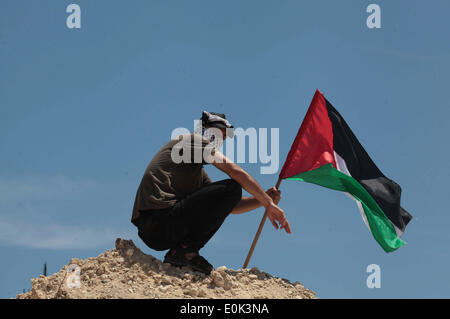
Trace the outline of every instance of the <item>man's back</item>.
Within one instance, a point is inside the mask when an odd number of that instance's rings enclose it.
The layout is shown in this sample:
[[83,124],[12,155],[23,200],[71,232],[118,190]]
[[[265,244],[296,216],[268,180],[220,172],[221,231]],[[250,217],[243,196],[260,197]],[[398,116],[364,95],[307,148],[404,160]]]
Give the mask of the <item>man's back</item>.
[[189,142],[183,144],[183,151],[189,151],[190,155],[192,150],[203,150],[205,146],[209,144],[208,140],[196,134],[192,133],[190,134],[182,135],[175,139],[170,141],[157,152],[147,167],[138,189],[135,201],[131,220],[134,224],[141,212],[150,210],[163,209],[174,205],[177,201],[194,192],[204,185],[212,182],[203,168],[205,161],[196,162],[192,161],[188,162],[175,163],[172,158],[172,151],[175,145],[180,145],[181,140]]

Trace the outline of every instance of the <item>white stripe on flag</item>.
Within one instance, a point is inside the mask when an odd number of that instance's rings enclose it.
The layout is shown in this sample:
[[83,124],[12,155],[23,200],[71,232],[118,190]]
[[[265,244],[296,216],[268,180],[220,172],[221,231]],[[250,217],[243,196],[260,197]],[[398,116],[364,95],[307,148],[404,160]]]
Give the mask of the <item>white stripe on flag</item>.
[[[334,151],[334,153],[336,164],[338,171],[339,171],[349,176],[351,176],[347,167],[346,164],[345,160],[338,154]],[[357,205],[364,222],[369,229],[370,231],[370,228],[363,208],[361,203],[357,200],[350,194],[346,192],[347,195],[355,201]],[[400,237],[403,235],[403,232],[396,226],[392,223],[390,223],[394,226],[397,236]]]
[[[344,159],[338,154],[334,151],[334,155],[338,171],[345,174],[349,176],[351,176],[347,167]],[[350,194],[346,192],[345,193],[345,194],[355,201],[357,205],[362,218],[364,222],[370,231],[370,228],[363,208],[361,203],[357,200]]]

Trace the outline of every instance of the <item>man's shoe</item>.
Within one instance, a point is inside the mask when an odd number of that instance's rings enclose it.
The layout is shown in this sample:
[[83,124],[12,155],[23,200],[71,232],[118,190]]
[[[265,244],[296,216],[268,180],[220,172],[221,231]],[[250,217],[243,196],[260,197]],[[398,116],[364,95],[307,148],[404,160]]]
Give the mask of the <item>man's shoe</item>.
[[182,267],[183,266],[189,266],[194,270],[209,275],[214,268],[207,260],[196,252],[192,259],[186,259],[186,253],[193,252],[179,247],[166,253],[164,260],[164,263],[168,263],[174,266]]

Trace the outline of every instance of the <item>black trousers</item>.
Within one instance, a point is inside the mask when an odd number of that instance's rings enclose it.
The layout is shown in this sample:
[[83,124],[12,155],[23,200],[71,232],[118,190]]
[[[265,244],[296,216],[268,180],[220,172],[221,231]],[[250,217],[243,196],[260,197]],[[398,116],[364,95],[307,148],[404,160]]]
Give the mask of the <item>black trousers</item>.
[[159,251],[177,247],[181,244],[189,245],[195,250],[201,249],[211,238],[215,234],[231,211],[241,199],[242,195],[242,188],[237,182],[231,179],[227,179],[205,185],[195,192],[180,200],[173,206],[169,208],[158,210],[154,210],[141,212],[140,217],[137,222],[138,226],[138,235],[148,247]]

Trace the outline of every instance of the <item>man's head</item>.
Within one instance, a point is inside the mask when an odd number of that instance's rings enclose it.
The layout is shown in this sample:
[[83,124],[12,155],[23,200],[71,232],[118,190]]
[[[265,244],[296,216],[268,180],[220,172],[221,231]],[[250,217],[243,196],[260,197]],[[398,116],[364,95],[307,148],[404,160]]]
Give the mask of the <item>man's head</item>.
[[200,134],[209,139],[213,143],[217,144],[216,146],[220,147],[223,141],[227,137],[233,138],[234,134],[234,126],[229,123],[224,114],[220,113],[211,112],[203,111],[199,124],[196,130],[196,133]]
[[203,126],[206,127],[212,127],[220,129],[224,134],[224,136],[232,138],[234,135],[234,126],[230,124],[226,118],[225,114],[212,112],[203,111],[202,114],[201,121]]

